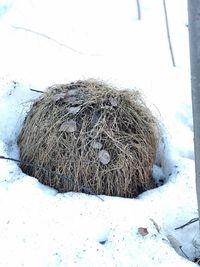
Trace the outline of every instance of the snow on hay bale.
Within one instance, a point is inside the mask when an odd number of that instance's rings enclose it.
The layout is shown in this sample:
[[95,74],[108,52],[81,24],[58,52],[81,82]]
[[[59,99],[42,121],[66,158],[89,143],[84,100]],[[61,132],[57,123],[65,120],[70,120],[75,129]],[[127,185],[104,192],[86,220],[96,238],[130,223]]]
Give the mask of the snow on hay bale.
[[33,165],[21,164],[22,170],[29,175],[36,177],[41,183],[48,185],[56,189],[60,192],[65,192],[74,191],[125,197],[134,197],[143,192],[154,187],[155,185],[151,175],[152,167],[155,159],[159,135],[158,126],[156,120],[144,103],[138,91],[119,90],[102,82],[91,80],[73,82],[68,84],[55,85],[51,87],[34,102],[32,107],[27,115],[18,140],[21,160],[29,163]]

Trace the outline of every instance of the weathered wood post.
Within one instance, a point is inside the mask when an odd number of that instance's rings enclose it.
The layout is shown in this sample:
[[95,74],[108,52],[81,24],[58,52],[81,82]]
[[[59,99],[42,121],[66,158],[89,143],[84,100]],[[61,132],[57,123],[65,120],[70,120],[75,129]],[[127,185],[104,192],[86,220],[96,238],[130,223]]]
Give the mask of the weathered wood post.
[[198,205],[199,217],[200,219],[200,0],[188,0],[188,7],[189,29],[189,37],[190,53],[191,75],[192,99],[193,114],[194,134],[194,140],[195,160],[196,182],[196,186]]

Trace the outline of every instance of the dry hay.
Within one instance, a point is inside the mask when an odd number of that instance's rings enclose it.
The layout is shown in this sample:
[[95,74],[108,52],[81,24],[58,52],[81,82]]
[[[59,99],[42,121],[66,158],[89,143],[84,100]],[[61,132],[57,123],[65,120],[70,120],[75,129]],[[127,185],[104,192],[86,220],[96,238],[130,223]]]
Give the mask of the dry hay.
[[[22,164],[21,167],[23,171],[29,175],[36,177],[39,181],[56,189],[60,192],[74,191],[125,197],[134,197],[143,192],[156,186],[155,185],[151,175],[152,166],[154,162],[155,158],[159,135],[158,126],[156,120],[144,103],[138,91],[117,90],[111,86],[106,85],[105,83],[93,80],[87,80],[66,84],[56,85],[48,88],[46,92],[34,103],[26,118],[18,140],[21,160],[33,164],[33,166]],[[61,172],[64,176],[56,175]],[[43,169],[37,167],[42,165]]]

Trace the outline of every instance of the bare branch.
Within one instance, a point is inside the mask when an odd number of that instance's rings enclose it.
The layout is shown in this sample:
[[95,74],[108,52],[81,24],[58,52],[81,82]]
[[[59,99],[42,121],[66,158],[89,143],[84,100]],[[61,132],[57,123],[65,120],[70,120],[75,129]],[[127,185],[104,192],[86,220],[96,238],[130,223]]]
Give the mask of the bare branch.
[[39,93],[44,93],[44,91],[42,91],[34,89],[29,89],[32,91]]
[[179,227],[175,228],[175,230],[181,229],[199,220],[199,218],[193,218],[195,219],[191,219],[190,221],[183,225]]
[[43,33],[38,32],[31,29],[19,26],[12,25],[12,28],[19,30],[21,30],[26,31],[39,36],[49,40],[55,43],[72,51],[79,54],[84,55],[84,53],[73,48],[61,42],[60,42],[53,38]]
[[182,253],[185,257],[186,258],[189,260],[189,258],[185,252],[183,250],[181,245],[179,248],[180,249]]
[[169,47],[170,52],[171,56],[172,64],[174,68],[176,66],[175,62],[174,55],[171,42],[170,33],[168,19],[166,4],[166,2],[167,1],[163,0],[163,5],[165,17],[165,21],[166,25],[167,35]]
[[141,13],[140,0],[136,0],[137,8],[138,20],[141,20]]

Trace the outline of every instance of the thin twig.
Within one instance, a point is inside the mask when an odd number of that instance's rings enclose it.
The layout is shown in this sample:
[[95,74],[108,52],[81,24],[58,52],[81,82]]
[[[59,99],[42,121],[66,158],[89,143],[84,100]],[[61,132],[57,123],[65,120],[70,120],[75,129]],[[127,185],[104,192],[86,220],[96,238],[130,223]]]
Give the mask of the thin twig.
[[157,223],[156,223],[154,219],[150,218],[150,222],[151,220],[156,229],[158,233],[160,233],[160,229],[161,230]]
[[163,0],[163,5],[165,17],[165,21],[166,25],[167,35],[169,47],[170,52],[171,56],[172,64],[174,68],[176,66],[174,56],[172,45],[170,35],[170,33],[168,19],[166,4],[166,2],[167,1]]
[[58,41],[55,39],[43,33],[38,32],[31,29],[19,26],[12,25],[13,28],[19,30],[23,30],[29,32],[33,34],[35,34],[49,40],[54,42],[55,43],[68,49],[74,52],[79,54],[84,55],[84,53],[73,48],[59,41]]
[[175,230],[181,229],[189,225],[198,221],[200,219],[198,218],[193,218],[195,219],[191,219],[190,221],[183,225],[179,227],[175,228]]
[[141,20],[141,12],[140,1],[138,0],[136,0],[137,8],[138,20]]
[[185,258],[189,259],[189,258],[183,250],[181,245],[179,248],[184,256],[185,256]]
[[[48,170],[48,169],[41,166],[37,165],[24,161],[23,161],[16,159],[8,157],[2,156],[0,154],[0,159],[8,160],[16,162],[22,164],[27,165],[31,167],[37,168],[41,170],[46,172],[47,170],[50,173],[59,177],[66,180],[67,179],[73,182],[74,182],[71,177],[68,177],[60,173],[53,171]],[[101,201],[105,201],[104,200],[90,189],[86,187],[83,186],[80,188],[82,192],[88,194],[93,195],[100,199]]]
[[32,89],[29,90],[40,93],[44,93],[44,91],[43,91]]
[[43,171],[47,171],[53,174],[53,175],[57,175],[59,177],[63,179],[67,179],[72,181],[72,179],[54,171],[51,171],[41,166],[36,165],[25,161],[18,160],[13,158],[2,156],[0,156],[0,159],[3,159],[13,161],[21,164],[30,166],[31,167],[37,168]]

